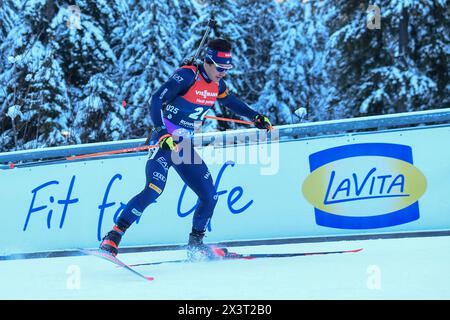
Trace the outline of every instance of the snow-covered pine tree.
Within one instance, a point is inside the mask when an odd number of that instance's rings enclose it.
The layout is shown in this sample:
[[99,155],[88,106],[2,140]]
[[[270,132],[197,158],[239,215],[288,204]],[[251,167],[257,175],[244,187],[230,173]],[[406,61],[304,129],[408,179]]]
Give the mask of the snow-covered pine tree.
[[70,89],[70,95],[72,102],[72,107],[68,116],[71,129],[70,136],[72,142],[79,143],[98,142],[122,139],[126,131],[123,125],[123,113],[119,89],[115,80],[122,75],[118,71],[117,60],[110,43],[116,43],[116,50],[120,53],[119,34],[126,17],[127,7],[123,1],[117,0],[109,2],[102,1],[94,2],[85,0],[76,2],[80,12],[79,26],[66,24],[70,19],[71,11],[67,5],[61,5],[58,14],[52,21],[50,31],[53,39],[59,45],[58,50]]
[[9,32],[17,21],[18,17],[18,13],[20,6],[20,2],[17,0],[3,0],[0,4],[0,22],[1,20],[0,29],[0,43],[5,40]]
[[117,60],[109,44],[110,34],[105,33],[101,25],[98,21],[99,17],[93,17],[91,13],[98,15],[110,7],[100,8],[96,3],[88,0],[81,0],[76,3],[80,11],[80,19],[78,28],[76,24],[68,25],[72,14],[67,4],[61,4],[59,11],[52,21],[49,31],[54,41],[59,44],[58,52],[58,56],[62,61],[63,68],[67,74],[67,80],[70,86],[81,87],[89,82],[91,76],[110,69]]
[[269,114],[274,123],[279,124],[296,123],[299,119],[294,115],[294,111],[300,107],[305,107],[310,113],[309,119],[316,120],[322,120],[326,118],[326,107],[323,103],[323,97],[329,90],[326,74],[324,68],[325,63],[323,53],[328,34],[327,29],[323,24],[321,15],[325,9],[322,2],[311,2],[287,1],[280,4],[284,14],[279,18],[281,31],[273,42],[270,53],[270,64],[264,76],[266,83],[264,90],[258,102],[258,109]]
[[[441,57],[438,64],[442,67],[445,45],[440,41],[433,41],[436,45],[433,49],[428,40],[440,38],[430,34],[435,32],[433,28],[445,29],[443,25],[445,20],[439,21],[429,12],[436,1],[414,2],[403,0],[395,1],[380,1],[377,5],[381,17],[379,28],[369,28],[367,20],[372,21],[376,12],[369,10],[369,2],[340,1],[336,7],[337,13],[336,17],[327,21],[332,35],[328,43],[327,55],[332,62],[326,66],[331,77],[335,94],[329,96],[330,111],[335,106],[335,118],[412,111],[434,107],[429,104],[436,95],[437,89],[436,83],[430,76],[435,69],[432,62],[422,56],[430,49]],[[403,23],[402,32],[407,31],[416,39],[412,41],[416,54],[422,50],[421,59],[407,51],[402,53],[399,46],[399,34],[401,21],[404,17],[406,7],[410,21]],[[442,17],[443,4],[439,1],[442,11],[437,15]],[[423,71],[429,70],[428,74]]]
[[197,0],[173,0],[172,3],[174,14],[178,27],[177,40],[181,45],[181,53],[183,58],[187,57],[191,54],[193,55],[196,48],[192,41],[192,40],[197,39],[197,37],[203,30],[193,30],[192,27],[195,21],[197,21],[199,17],[199,14],[195,5],[198,4]]
[[[422,28],[422,24],[426,24],[430,17],[425,3],[400,0],[382,2],[380,6],[383,10],[381,14],[382,20],[381,28],[382,32],[382,40],[389,63],[383,64],[379,62],[377,66],[369,70],[369,74],[374,76],[366,81],[371,90],[365,93],[365,99],[360,106],[360,112],[364,114],[373,114],[403,112],[427,109],[433,106],[428,105],[435,97],[437,87],[435,81],[424,72],[428,66],[424,63],[418,63],[420,54],[415,57],[410,54],[409,43],[400,43],[401,36],[412,32],[416,33],[412,41],[418,50],[424,43],[421,39],[429,40],[434,37],[429,33],[435,33],[428,27]],[[433,19],[433,25],[439,26],[439,22]],[[442,50],[442,46],[437,45],[437,51]],[[426,40],[426,47],[431,44]],[[408,12],[409,19],[405,19]]]
[[182,60],[181,45],[178,40],[180,28],[174,15],[178,9],[172,2],[156,1],[142,1],[132,7],[130,26],[123,38],[125,47],[120,57],[119,64],[123,74],[122,79],[120,96],[127,102],[126,115],[126,124],[130,138],[145,137],[151,125],[151,120],[149,114],[149,105],[152,94],[165,82],[178,66]]
[[265,71],[264,77],[265,83],[264,88],[258,100],[257,105],[258,111],[268,116],[274,125],[278,125],[292,122],[290,105],[294,106],[295,102],[291,99],[294,95],[292,85],[293,81],[289,78],[283,76],[281,68],[290,61],[285,59],[291,59],[291,53],[299,48],[292,47],[292,51],[289,47],[292,43],[288,44],[289,32],[291,27],[295,29],[300,21],[299,17],[302,13],[300,4],[295,1],[288,7],[294,7],[295,17],[291,18],[295,22],[288,22],[287,15],[286,3],[277,2],[277,6],[284,6],[277,11],[279,26],[279,33],[275,35],[272,43],[270,47],[270,60],[269,65]]
[[22,7],[14,27],[9,32],[5,40],[0,46],[0,56],[6,57],[5,71],[1,73],[0,81],[5,92],[5,97],[2,103],[0,114],[5,114],[9,117],[2,119],[2,134],[0,138],[2,150],[26,149],[64,144],[65,139],[62,133],[68,127],[66,119],[67,110],[70,105],[64,74],[59,62],[55,57],[55,49],[49,39],[46,29],[56,9],[52,1],[38,0],[40,1],[26,1]]
[[301,69],[301,73],[302,85],[305,89],[299,97],[299,104],[295,107],[304,107],[308,109],[308,121],[321,121],[331,119],[329,109],[334,107],[326,103],[325,97],[333,95],[334,89],[330,81],[330,72],[327,68],[330,64],[325,54],[325,50],[327,42],[330,36],[329,30],[326,25],[327,18],[334,15],[334,11],[327,1],[315,1],[304,3],[305,15],[305,19],[303,26],[306,41],[303,45],[307,53],[302,64],[306,66]]
[[243,27],[243,37],[247,48],[242,52],[246,59],[245,63],[237,62],[238,71],[240,75],[237,84],[237,89],[240,95],[247,103],[252,104],[257,102],[265,85],[265,72],[270,66],[270,58],[272,43],[278,41],[280,34],[280,28],[282,13],[279,4],[273,0],[264,0],[260,1],[248,0],[238,0],[237,3],[240,9],[235,23]]
[[[10,0],[5,0],[0,3],[0,43],[4,43],[10,31],[14,26],[18,19],[19,4],[18,1]],[[7,71],[7,66],[9,63],[5,57],[0,55],[0,109],[3,104],[6,98],[7,94],[6,89],[9,79],[6,73]],[[3,133],[11,126],[10,120],[5,112],[0,112],[0,145],[6,144],[1,138],[5,139],[8,137],[12,138],[9,134],[4,135]]]
[[[12,126],[11,121],[8,116],[6,112],[3,113],[4,108],[2,107],[7,96],[7,84],[9,81],[9,77],[6,73],[8,62],[4,56],[0,55],[0,109],[2,112],[0,112],[0,146],[7,145],[12,141],[12,135],[5,132]],[[0,8],[0,21],[3,21],[0,25],[0,43],[4,43],[17,18],[18,7],[16,5],[16,1],[9,0],[1,1]]]
[[125,112],[121,105],[117,103],[116,93],[118,88],[116,84],[110,80],[106,78],[105,74],[100,73],[90,77],[89,81],[81,90],[80,95],[81,99],[74,103],[74,109],[78,111],[73,122],[73,128],[72,135],[76,143],[97,142],[123,139],[126,135],[126,130],[123,119]]
[[[375,68],[391,64],[390,57],[383,46],[382,39],[382,31],[378,29],[370,29],[366,27],[366,11],[369,5],[368,1],[352,1],[339,0],[328,2],[328,6],[334,11],[334,15],[328,15],[326,21],[330,34],[325,53],[327,63],[325,67],[331,80],[332,94],[325,97],[331,119],[336,119],[360,115],[360,105],[368,95],[376,89],[376,85],[381,79],[370,71]],[[374,101],[376,109],[382,107],[379,101]]]
[[126,0],[98,0],[94,1],[88,0],[78,0],[76,2],[83,14],[88,15],[97,23],[99,28],[103,31],[104,36],[110,47],[117,56],[119,56],[124,47],[123,36],[130,24],[130,10],[129,5]]
[[[397,63],[398,69],[403,69],[405,85],[401,90],[405,92],[404,97],[404,111],[409,111],[436,108],[448,108],[450,104],[449,64],[450,48],[450,24],[448,2],[444,0],[422,1],[415,1],[398,0],[394,1],[387,1],[384,5],[386,14],[382,16],[392,30],[391,51],[403,59],[403,64]],[[404,43],[399,43],[402,31],[404,31]],[[399,30],[403,24],[403,30]]]

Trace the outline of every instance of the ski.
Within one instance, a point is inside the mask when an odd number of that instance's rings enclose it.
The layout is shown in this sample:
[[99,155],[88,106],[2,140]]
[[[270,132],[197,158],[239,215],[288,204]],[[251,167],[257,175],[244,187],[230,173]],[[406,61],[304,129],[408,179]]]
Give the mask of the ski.
[[78,249],[80,252],[86,255],[94,256],[108,261],[113,263],[118,266],[123,268],[138,276],[147,280],[150,281],[154,280],[154,277],[152,277],[146,276],[132,268],[131,265],[128,265],[123,262],[116,257],[109,253],[99,250],[94,250]]
[[[288,253],[273,253],[251,254],[242,254],[230,252],[226,249],[222,248],[226,254],[224,256],[216,259],[211,260],[207,260],[204,262],[210,262],[228,260],[240,260],[238,259],[247,260],[251,260],[261,258],[281,258],[302,256],[321,255],[333,254],[354,253],[361,252],[363,248],[349,250],[327,251],[306,252]],[[133,267],[148,265],[156,265],[174,263],[193,263],[192,261],[185,259],[179,259],[177,260],[172,260],[152,262],[133,264],[128,266]]]

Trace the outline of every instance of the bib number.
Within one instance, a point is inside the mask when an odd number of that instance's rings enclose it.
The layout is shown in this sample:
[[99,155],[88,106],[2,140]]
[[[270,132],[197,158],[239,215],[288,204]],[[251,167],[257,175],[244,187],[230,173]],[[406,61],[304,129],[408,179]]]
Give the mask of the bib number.
[[205,111],[203,107],[198,107],[194,109],[196,111],[192,113],[189,116],[190,119],[196,120],[201,119],[202,113],[207,111],[207,108]]

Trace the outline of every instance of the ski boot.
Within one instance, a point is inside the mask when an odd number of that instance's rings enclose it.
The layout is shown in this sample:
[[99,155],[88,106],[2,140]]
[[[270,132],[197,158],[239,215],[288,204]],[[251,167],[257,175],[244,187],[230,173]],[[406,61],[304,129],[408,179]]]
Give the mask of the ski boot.
[[223,249],[208,245],[203,243],[203,238],[205,234],[205,231],[198,231],[193,229],[189,236],[189,240],[187,248],[187,253],[188,261],[200,261],[217,260],[223,258],[225,254]]
[[107,233],[100,244],[99,249],[107,252],[114,256],[118,255],[118,247],[122,237],[124,233],[125,232],[121,229],[116,225],[115,225],[112,230]]

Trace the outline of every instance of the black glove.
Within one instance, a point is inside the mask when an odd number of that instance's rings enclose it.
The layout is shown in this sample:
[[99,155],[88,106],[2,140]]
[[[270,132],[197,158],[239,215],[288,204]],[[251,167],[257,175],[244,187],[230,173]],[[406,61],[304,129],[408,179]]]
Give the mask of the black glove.
[[256,128],[260,129],[264,129],[268,131],[270,131],[272,128],[271,122],[270,121],[266,116],[259,114],[255,117],[254,121]]

